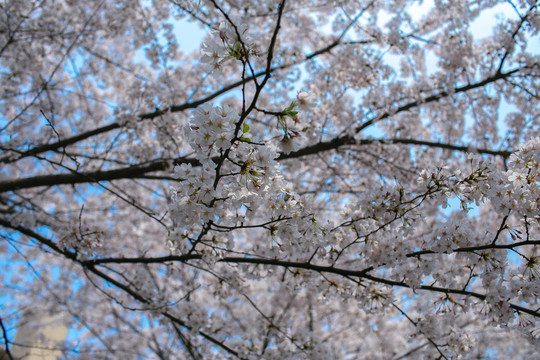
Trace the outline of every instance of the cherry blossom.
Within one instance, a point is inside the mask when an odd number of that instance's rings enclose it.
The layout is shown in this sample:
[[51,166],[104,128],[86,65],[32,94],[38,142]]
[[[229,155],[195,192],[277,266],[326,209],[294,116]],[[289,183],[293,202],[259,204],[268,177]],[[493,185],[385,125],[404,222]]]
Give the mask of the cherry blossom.
[[[538,3],[533,1],[284,1],[205,0],[88,2],[12,0],[0,6],[0,108],[0,237],[1,273],[0,342],[8,358],[19,358],[19,351],[40,345],[14,341],[28,313],[56,313],[71,332],[57,347],[65,358],[225,359],[534,359],[540,343],[540,251],[540,169]],[[196,25],[205,35],[194,51],[186,51],[187,25]]]

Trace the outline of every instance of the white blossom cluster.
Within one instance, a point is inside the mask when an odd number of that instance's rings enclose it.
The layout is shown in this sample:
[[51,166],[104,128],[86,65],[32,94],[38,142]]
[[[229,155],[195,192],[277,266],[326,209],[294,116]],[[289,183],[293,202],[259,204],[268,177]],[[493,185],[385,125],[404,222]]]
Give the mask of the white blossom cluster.
[[228,59],[242,60],[252,55],[256,54],[250,39],[246,33],[248,27],[244,24],[237,26],[231,26],[225,22],[221,22],[218,28],[214,33],[214,39],[210,41],[203,43],[202,48],[202,54],[201,61],[205,66],[205,71],[211,72],[216,77],[220,76],[223,63]]
[[473,203],[477,206],[484,201],[489,200],[497,212],[503,215],[514,215],[531,219],[539,218],[540,214],[540,186],[540,177],[539,173],[540,163],[540,138],[534,138],[528,142],[520,145],[518,150],[510,155],[507,170],[500,170],[495,164],[483,161],[480,157],[471,154],[468,158],[470,163],[474,170],[467,173],[458,169],[450,169],[446,167],[440,167],[434,173],[424,170],[418,180],[419,185],[428,189],[439,189],[441,200],[445,201],[444,197],[456,196],[461,199],[463,204]]
[[508,164],[508,170],[494,179],[487,195],[499,212],[503,213],[511,211],[531,219],[540,218],[540,138],[535,138],[524,144],[520,145],[519,150],[511,154]]
[[[175,226],[169,239],[174,250],[184,253],[196,245],[195,234],[222,227],[234,228],[240,223],[255,221],[268,224],[267,228],[274,241],[260,248],[261,244],[252,244],[261,255],[272,256],[281,253],[296,257],[308,256],[319,245],[324,243],[327,232],[305,208],[304,204],[297,200],[298,196],[289,191],[277,167],[276,159],[278,155],[272,144],[251,143],[243,137],[235,136],[235,131],[238,114],[229,107],[216,107],[205,105],[195,111],[191,122],[186,127],[185,135],[201,166],[196,168],[189,164],[175,165],[175,177],[179,179],[179,185],[171,190],[170,210]],[[219,242],[230,249],[234,246],[231,233],[222,236]],[[245,126],[241,136],[245,136],[249,128]],[[223,161],[221,168],[216,164]],[[300,94],[304,103],[306,97]]]

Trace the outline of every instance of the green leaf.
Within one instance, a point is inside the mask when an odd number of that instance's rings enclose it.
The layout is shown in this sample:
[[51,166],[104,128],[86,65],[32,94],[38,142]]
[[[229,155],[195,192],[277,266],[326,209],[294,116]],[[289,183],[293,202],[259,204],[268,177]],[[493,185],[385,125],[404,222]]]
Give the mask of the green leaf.
[[293,118],[299,113],[296,111],[289,110],[291,111],[287,111],[286,114],[287,115],[292,118]]
[[240,137],[239,140],[245,142],[251,142],[251,140],[249,138],[245,137]]
[[243,130],[242,130],[244,134],[248,132],[250,128],[249,125],[248,126],[245,122],[243,125]]

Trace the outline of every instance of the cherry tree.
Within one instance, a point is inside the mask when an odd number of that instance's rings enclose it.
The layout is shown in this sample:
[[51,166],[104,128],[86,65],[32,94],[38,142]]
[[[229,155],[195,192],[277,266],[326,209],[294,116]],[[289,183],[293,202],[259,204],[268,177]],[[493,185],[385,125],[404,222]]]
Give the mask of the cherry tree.
[[[11,358],[18,321],[25,311],[38,310],[60,315],[71,331],[61,349],[65,358],[216,359],[530,359],[538,357],[540,330],[540,125],[539,10],[537,1],[273,0],[165,0],[139,1],[7,0],[0,3],[0,191],[1,337],[7,356]],[[185,53],[183,23],[197,24],[206,34],[198,50]]]

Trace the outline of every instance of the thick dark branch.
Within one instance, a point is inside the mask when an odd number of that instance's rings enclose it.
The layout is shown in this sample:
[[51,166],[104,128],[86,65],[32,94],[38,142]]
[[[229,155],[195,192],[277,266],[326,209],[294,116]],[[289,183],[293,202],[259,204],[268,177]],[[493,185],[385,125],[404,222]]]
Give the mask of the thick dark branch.
[[199,255],[194,254],[190,255],[173,255],[160,257],[144,258],[146,257],[128,258],[124,257],[118,258],[105,258],[80,261],[83,266],[94,265],[98,265],[116,263],[118,264],[123,263],[136,263],[147,264],[156,263],[165,264],[171,262],[184,262],[190,260],[196,259],[200,259],[202,257]]
[[401,139],[397,138],[397,139],[382,140],[383,143],[400,144],[406,144],[424,146],[429,146],[427,147],[446,149],[456,151],[476,153],[483,154],[499,156],[505,158],[510,157],[511,151],[499,150],[493,150],[482,148],[476,148],[465,146],[455,145],[443,143],[427,141],[411,139]]
[[463,152],[467,152],[492,155],[500,156],[506,158],[510,156],[511,151],[501,150],[495,150],[480,148],[427,141],[412,139],[366,139],[356,140],[350,136],[343,136],[326,142],[322,142],[309,146],[303,148],[295,152],[287,154],[281,154],[278,158],[278,160],[297,158],[322,152],[336,149],[345,145],[370,145],[375,143],[388,144],[401,144],[423,146],[445,149]]
[[[270,265],[303,269],[319,272],[323,272],[332,273],[345,276],[350,276],[361,277],[368,271],[372,271],[372,268],[361,270],[353,270],[337,268],[333,266],[325,266],[302,262],[293,262],[284,260],[249,257],[224,257],[226,258],[219,259],[218,262],[230,263],[244,263],[264,265]],[[98,259],[82,261],[81,264],[91,266],[112,263],[142,263],[146,264],[155,263],[164,263],[176,261],[179,262],[185,262],[191,260],[201,259],[201,256],[196,254],[191,254],[189,255],[181,255],[177,256],[173,255],[161,257],[149,258],[112,258]]]
[[[50,175],[44,175],[27,178],[11,180],[0,182],[0,193],[22,189],[44,186],[49,186],[84,183],[94,183],[100,181],[108,181],[112,180],[141,178],[150,179],[154,178],[159,179],[164,179],[164,177],[152,177],[147,174],[159,171],[163,171],[171,167],[171,162],[166,160],[158,160],[146,165],[136,165],[123,168],[106,171]],[[277,160],[282,160],[301,157],[335,149],[345,145],[370,145],[375,143],[390,144],[400,144],[424,146],[466,152],[473,152],[484,154],[500,156],[507,159],[511,151],[500,150],[500,151],[481,148],[475,148],[464,146],[411,139],[368,139],[356,140],[352,137],[348,136],[343,136],[327,142],[318,143],[288,154],[281,154]],[[174,164],[189,163],[195,166],[199,165],[198,161],[194,159],[184,158],[174,160]],[[217,157],[214,161],[218,161]]]
[[[371,266],[361,270],[354,270],[339,268],[332,266],[325,266],[304,262],[294,262],[283,260],[262,258],[250,257],[224,257],[217,262],[238,263],[246,263],[266,265],[276,265],[278,266],[300,268],[320,272],[326,272],[346,276],[361,276],[375,269]],[[201,256],[196,254],[188,255],[172,255],[160,257],[144,258],[146,257],[128,258],[123,257],[117,258],[106,258],[87,260],[80,262],[84,265],[99,265],[115,263],[119,264],[128,263],[137,263],[150,264],[155,263],[164,264],[170,262],[184,262],[201,258]],[[527,240],[519,242],[506,244],[489,244],[453,249],[453,252],[460,253],[495,249],[502,250],[507,250],[527,246],[533,246],[540,245],[540,240]],[[405,254],[409,258],[418,257],[431,254],[437,254],[437,252],[430,250],[423,250]]]
[[[166,170],[172,166],[173,161],[161,160],[157,160],[145,165],[135,165],[123,168],[105,171],[87,172],[80,173],[74,172],[68,174],[44,175],[20,179],[16,179],[0,182],[0,193],[22,189],[45,186],[51,186],[67,184],[90,183],[95,183],[101,181],[107,181],[123,179],[145,178],[148,173]],[[190,163],[194,166],[199,164],[195,159],[185,159],[181,158],[174,161],[174,163]]]

